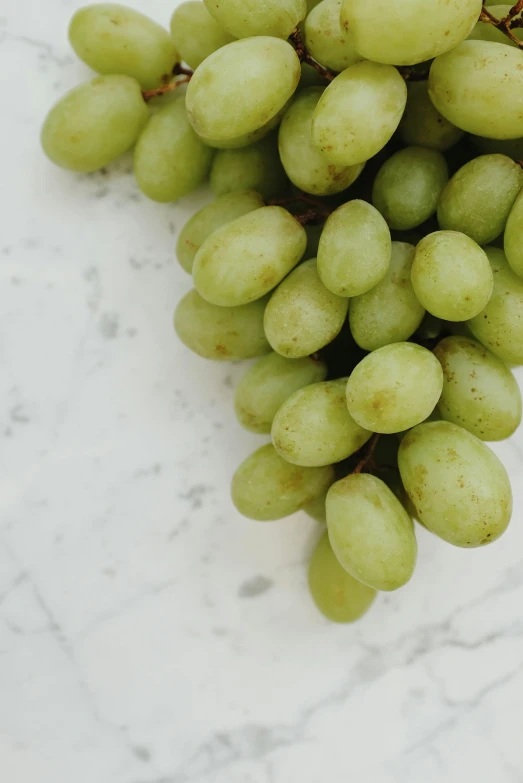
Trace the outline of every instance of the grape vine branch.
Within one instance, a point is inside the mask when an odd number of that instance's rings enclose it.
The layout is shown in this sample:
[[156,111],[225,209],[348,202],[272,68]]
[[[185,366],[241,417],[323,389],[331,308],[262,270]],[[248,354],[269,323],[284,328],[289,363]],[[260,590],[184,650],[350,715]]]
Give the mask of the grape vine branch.
[[518,0],[510,9],[506,16],[501,19],[499,19],[492,14],[489,9],[483,6],[480,16],[479,21],[493,25],[497,29],[508,37],[518,48],[523,49],[523,40],[521,40],[514,34],[513,29],[523,27],[523,21],[522,17],[516,18],[523,9],[523,0]]

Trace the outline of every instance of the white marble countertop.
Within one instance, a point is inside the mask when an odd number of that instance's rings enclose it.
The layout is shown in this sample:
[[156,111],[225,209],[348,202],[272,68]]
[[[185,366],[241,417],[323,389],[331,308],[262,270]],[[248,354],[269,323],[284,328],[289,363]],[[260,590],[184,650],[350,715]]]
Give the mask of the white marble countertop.
[[[230,406],[238,367],[206,363],[187,352],[176,340],[170,323],[174,305],[191,283],[174,258],[175,235],[206,193],[174,206],[157,206],[137,194],[128,159],[104,174],[77,177],[52,167],[39,151],[39,126],[52,101],[89,74],[69,50],[65,28],[78,0],[3,0],[0,9],[0,77],[3,87],[0,240],[0,776],[8,783],[342,783],[508,783],[523,781],[523,512],[523,434],[496,448],[512,475],[516,509],[510,530],[496,545],[479,551],[457,550],[421,531],[418,569],[409,587],[380,599],[366,619],[355,627],[337,627],[321,619],[306,591],[306,561],[319,530],[302,514],[280,523],[258,524],[242,519],[229,501],[228,484],[234,468],[259,441],[237,426]],[[132,4],[167,24],[174,2],[133,0]]]

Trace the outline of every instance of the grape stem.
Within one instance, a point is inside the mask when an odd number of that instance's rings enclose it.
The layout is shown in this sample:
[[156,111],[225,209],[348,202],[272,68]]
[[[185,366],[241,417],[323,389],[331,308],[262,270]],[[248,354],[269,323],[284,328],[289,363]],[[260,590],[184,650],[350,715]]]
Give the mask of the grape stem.
[[514,19],[519,15],[523,9],[523,0],[518,0],[510,9],[506,16],[501,19],[496,17],[483,5],[479,21],[493,25],[501,32],[510,38],[510,39],[518,48],[523,49],[523,41],[518,38],[512,31],[513,28],[523,27],[523,19]]
[[327,218],[332,212],[329,207],[319,200],[313,198],[302,192],[296,195],[283,198],[270,200],[266,202],[267,206],[280,206],[285,207],[294,204],[303,204],[309,207],[306,211],[300,214],[293,214],[293,216],[301,225],[321,219]]
[[337,74],[319,63],[310,55],[302,38],[300,30],[297,28],[289,37],[289,41],[293,46],[300,61],[309,65],[315,69],[319,74],[327,80],[331,81],[335,78]]
[[187,74],[181,78],[176,79],[151,90],[143,91],[142,94],[143,98],[146,102],[155,97],[160,96],[175,90],[181,85],[190,81],[191,75]]
[[372,459],[378,441],[380,437],[380,433],[375,433],[370,440],[367,445],[366,452],[364,456],[352,472],[352,475],[362,473],[365,468],[372,465],[373,461]]

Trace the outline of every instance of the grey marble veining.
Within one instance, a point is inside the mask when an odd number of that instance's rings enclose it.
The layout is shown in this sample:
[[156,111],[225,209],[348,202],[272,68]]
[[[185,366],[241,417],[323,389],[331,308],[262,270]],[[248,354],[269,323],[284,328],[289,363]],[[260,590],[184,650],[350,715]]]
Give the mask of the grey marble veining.
[[[510,531],[496,544],[480,551],[458,551],[420,530],[420,557],[414,580],[404,590],[380,598],[364,622],[354,627],[335,627],[322,619],[307,597],[305,568],[319,528],[302,514],[277,524],[252,524],[234,512],[227,489],[234,468],[259,441],[236,425],[231,406],[239,366],[208,364],[188,353],[175,339],[171,324],[174,305],[191,283],[174,258],[176,236],[186,218],[209,196],[203,191],[174,206],[153,205],[136,192],[129,157],[95,176],[71,175],[48,164],[39,150],[39,126],[52,101],[90,74],[67,47],[66,26],[79,0],[4,0],[0,9],[0,77],[3,87],[0,259],[0,764],[2,779],[18,783],[307,783],[354,780],[364,783],[521,783],[523,779],[523,513],[523,435],[495,447],[510,471],[515,490],[515,513]],[[175,3],[134,1],[129,3],[166,24]]]

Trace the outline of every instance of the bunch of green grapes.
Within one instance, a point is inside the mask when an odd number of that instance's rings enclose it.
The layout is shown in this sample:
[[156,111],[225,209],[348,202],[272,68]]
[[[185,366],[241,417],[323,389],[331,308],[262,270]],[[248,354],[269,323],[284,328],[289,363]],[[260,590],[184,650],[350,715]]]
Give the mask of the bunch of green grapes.
[[491,5],[483,12],[481,0],[249,0],[191,0],[176,7],[168,31],[136,11],[115,3],[86,6],[73,15],[69,32],[72,48],[99,75],[68,94],[50,111],[42,131],[43,150],[53,162],[72,171],[92,172],[133,148],[136,182],[146,196],[160,202],[174,202],[208,180],[215,199],[189,219],[178,238],[177,258],[195,286],[177,305],[173,324],[180,341],[203,358],[221,361],[253,360],[236,387],[235,411],[241,426],[271,438],[244,461],[232,479],[232,500],[241,514],[258,521],[276,520],[303,510],[325,527],[308,569],[311,594],[319,609],[334,622],[352,622],[365,614],[379,591],[394,591],[407,583],[415,570],[417,548],[414,521],[452,545],[471,548],[493,543],[507,529],[512,511],[511,487],[504,467],[485,442],[510,438],[522,420],[522,399],[510,366],[523,364],[523,39],[516,6]]

